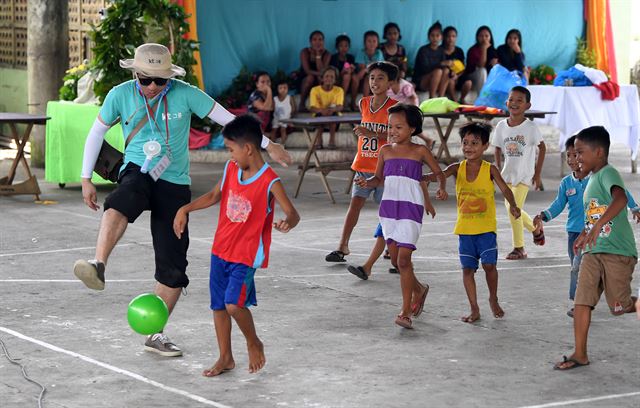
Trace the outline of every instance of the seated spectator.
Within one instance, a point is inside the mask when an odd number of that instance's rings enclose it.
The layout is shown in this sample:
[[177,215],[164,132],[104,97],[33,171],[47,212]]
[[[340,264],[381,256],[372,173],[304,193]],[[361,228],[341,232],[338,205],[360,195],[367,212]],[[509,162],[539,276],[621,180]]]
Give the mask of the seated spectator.
[[460,47],[456,46],[457,36],[457,31],[455,27],[449,26],[444,29],[443,36],[443,47],[445,61],[442,63],[449,69],[449,73],[447,76],[443,76],[439,93],[448,97],[452,100],[457,100],[456,95],[456,86],[459,82],[458,80],[462,72],[460,71],[456,72],[459,67],[464,68],[464,52]]
[[385,43],[381,45],[381,49],[384,59],[385,60],[394,64],[399,67],[399,78],[405,78],[407,69],[407,56],[405,48],[397,42],[402,39],[399,27],[396,23],[390,22],[384,26],[383,37],[386,41]]
[[[419,99],[415,91],[414,85],[405,79],[399,78],[395,80],[390,81],[390,86],[387,95],[392,99],[396,100],[400,103],[409,104],[417,106],[419,105]],[[416,136],[424,141],[427,147],[432,150],[435,143],[435,141],[426,135],[424,131]]]
[[288,134],[287,131],[288,125],[280,121],[291,118],[296,112],[295,104],[292,97],[288,94],[289,90],[288,84],[285,79],[277,83],[277,95],[273,97],[274,114],[273,117],[272,130],[270,138],[274,142],[278,136],[281,138],[281,144],[285,146]]
[[305,103],[311,88],[315,85],[320,83],[320,73],[325,67],[329,66],[331,55],[329,51],[325,49],[324,40],[324,34],[320,31],[316,30],[309,35],[310,46],[305,48],[300,52],[301,72],[302,80],[300,88],[300,94],[299,111],[306,111]]
[[415,62],[413,81],[419,91],[429,91],[429,98],[439,97],[438,89],[443,75],[448,75],[448,69],[442,65],[444,60],[444,53],[440,45],[442,38],[442,27],[440,23],[436,22],[428,29],[428,36],[429,44],[422,46],[418,51]]
[[336,53],[331,56],[330,65],[336,68],[339,73],[340,83],[345,95],[347,95],[351,86],[352,76],[356,68],[355,57],[349,53],[350,45],[350,39],[346,34],[337,35],[335,42]]
[[270,130],[271,114],[273,110],[273,100],[271,86],[271,80],[269,74],[264,71],[260,71],[254,74],[256,88],[250,95],[247,104],[248,111],[255,114],[260,118],[262,131],[265,132]]
[[366,77],[366,67],[373,62],[384,61],[384,58],[382,52],[379,48],[379,37],[376,31],[367,31],[364,35],[364,48],[360,50],[356,56],[356,63],[357,67],[355,75],[352,76],[351,101],[351,111],[358,111],[356,104],[356,100],[358,92],[361,91],[365,97],[370,95],[370,89],[368,81]]
[[[322,71],[321,81],[322,85],[316,86],[311,90],[310,99],[310,110],[314,116],[338,116],[343,109],[344,97],[344,92],[342,88],[335,85],[338,74],[337,68],[330,66]],[[328,126],[330,133],[328,148],[332,149],[336,147],[335,138],[335,133],[337,129],[337,124],[332,124]],[[325,127],[319,126],[316,130],[316,149],[322,149],[323,145],[322,134]]]
[[516,29],[510,29],[505,38],[505,43],[497,48],[497,53],[499,64],[503,66],[510,71],[516,70],[522,72],[528,82],[529,73],[525,63],[525,55],[522,49],[522,40],[520,31]]
[[473,89],[480,92],[488,74],[492,67],[498,63],[497,52],[494,47],[494,43],[491,31],[488,26],[480,26],[476,32],[476,43],[467,51],[467,63],[463,74],[460,79],[461,83],[461,91],[460,102],[463,103],[469,91]]

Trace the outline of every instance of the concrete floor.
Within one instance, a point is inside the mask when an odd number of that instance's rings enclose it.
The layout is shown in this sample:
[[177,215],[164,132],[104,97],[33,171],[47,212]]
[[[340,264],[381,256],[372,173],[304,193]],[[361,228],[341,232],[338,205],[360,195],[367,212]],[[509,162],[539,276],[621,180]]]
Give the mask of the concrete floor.
[[[546,227],[547,243],[543,248],[527,244],[529,259],[522,261],[500,261],[500,301],[507,315],[499,321],[490,316],[483,273],[476,276],[483,318],[473,326],[458,319],[468,310],[457,259],[457,237],[451,233],[455,217],[455,199],[437,203],[437,218],[426,222],[413,260],[420,280],[431,285],[424,315],[414,321],[415,330],[403,330],[393,323],[401,301],[398,276],[387,273],[388,261],[379,260],[371,280],[362,282],[346,271],[346,264],[327,264],[323,257],[337,245],[349,198],[343,192],[348,173],[332,173],[329,179],[339,203],[329,203],[318,176],[311,171],[295,204],[303,220],[289,235],[274,231],[270,267],[256,274],[259,306],[253,310],[257,328],[266,348],[267,364],[259,374],[249,374],[243,338],[235,326],[233,335],[236,369],[217,378],[204,378],[199,374],[218,357],[208,302],[209,252],[219,208],[192,214],[188,296],[181,299],[165,331],[184,351],[183,358],[164,358],[142,351],[143,337],[132,332],[126,321],[126,306],[135,295],[151,291],[153,284],[153,255],[147,213],[131,226],[112,256],[107,271],[107,290],[93,293],[73,278],[72,266],[75,259],[92,258],[100,215],[83,206],[79,185],[63,188],[40,181],[44,199],[56,202],[48,205],[34,204],[31,196],[0,197],[0,337],[13,358],[26,365],[29,376],[46,386],[45,407],[185,407],[208,406],[259,407],[639,407],[640,322],[632,315],[615,318],[602,306],[595,309],[589,342],[591,365],[569,372],[552,371],[552,364],[573,349],[572,320],[566,316],[569,269],[563,216]],[[23,379],[18,367],[9,363],[0,350],[0,407],[35,407],[39,388]],[[352,236],[350,262],[362,264],[372,245],[378,209],[368,203]],[[559,181],[559,154],[549,154],[543,173],[546,192],[531,192],[524,208],[534,214],[553,200]],[[192,167],[194,197],[206,192],[221,175],[222,164],[197,164]],[[627,150],[617,147],[610,155],[633,193],[640,199],[640,178],[631,174]],[[498,204],[500,257],[510,250],[510,231],[504,208]],[[290,194],[295,185],[296,171],[277,167]],[[101,202],[110,189],[101,186],[99,196]],[[6,172],[10,160],[2,160],[0,170]],[[453,196],[455,184],[451,178],[448,190]],[[44,172],[35,171],[41,181]]]

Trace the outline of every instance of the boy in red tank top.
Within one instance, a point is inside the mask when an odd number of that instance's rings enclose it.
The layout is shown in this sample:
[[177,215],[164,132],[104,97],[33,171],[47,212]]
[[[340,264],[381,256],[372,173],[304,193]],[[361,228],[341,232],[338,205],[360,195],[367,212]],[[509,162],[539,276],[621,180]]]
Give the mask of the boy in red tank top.
[[[398,102],[388,97],[387,92],[390,86],[390,82],[398,77],[398,67],[391,63],[384,61],[371,63],[367,68],[367,74],[372,95],[363,98],[358,102],[362,117],[360,126],[355,126],[354,131],[358,139],[358,149],[351,168],[357,175],[366,179],[372,176],[375,172],[380,148],[387,143],[388,109]],[[382,187],[374,188],[361,188],[354,183],[352,189],[352,195],[349,208],[344,223],[341,238],[337,250],[330,253],[324,258],[328,262],[345,262],[345,256],[350,253],[348,245],[351,234],[358,220],[360,212],[369,196],[373,192],[375,202],[379,203],[382,196]]]
[[[235,367],[231,346],[231,317],[235,320],[246,339],[249,358],[249,372],[254,373],[261,369],[266,362],[262,343],[257,336],[251,312],[247,307],[257,305],[254,277],[255,269],[267,267],[272,228],[285,233],[297,225],[300,218],[288,197],[278,176],[263,160],[260,151],[262,133],[259,120],[252,115],[242,115],[227,124],[223,130],[224,141],[232,158],[226,163],[223,177],[211,191],[179,209],[175,218],[173,227],[178,239],[185,232],[190,212],[206,208],[220,202],[220,213],[211,255],[210,283],[211,305],[219,350],[219,358],[211,368],[204,370],[203,375],[209,377],[216,376]],[[273,222],[274,199],[286,214],[286,219]]]

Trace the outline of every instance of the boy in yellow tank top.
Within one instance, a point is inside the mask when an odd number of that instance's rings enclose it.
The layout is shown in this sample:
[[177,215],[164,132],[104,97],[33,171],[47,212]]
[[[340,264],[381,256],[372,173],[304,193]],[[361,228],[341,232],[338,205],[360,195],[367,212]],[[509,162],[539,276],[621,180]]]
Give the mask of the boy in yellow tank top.
[[[497,167],[482,159],[482,155],[489,146],[491,126],[478,123],[469,123],[461,128],[459,132],[462,142],[462,148],[465,160],[450,165],[443,171],[446,177],[456,175],[457,220],[453,233],[459,235],[459,255],[463,273],[463,282],[470,305],[471,313],[460,320],[471,323],[481,318],[477,300],[476,285],[474,276],[480,261],[485,272],[489,293],[489,302],[494,318],[504,317],[504,312],[498,303],[497,290],[498,285],[496,232],[497,226],[494,192],[494,181],[500,189],[511,206],[511,214],[516,218],[520,217],[520,210],[517,206],[513,194],[502,177]],[[431,173],[424,176],[428,181],[436,181],[436,176]]]

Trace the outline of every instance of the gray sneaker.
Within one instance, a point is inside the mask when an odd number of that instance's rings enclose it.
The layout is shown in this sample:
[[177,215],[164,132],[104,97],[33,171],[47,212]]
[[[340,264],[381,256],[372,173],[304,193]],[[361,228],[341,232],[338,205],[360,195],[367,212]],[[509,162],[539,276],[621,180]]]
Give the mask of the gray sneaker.
[[163,333],[157,333],[147,337],[145,344],[145,350],[159,354],[166,357],[173,357],[182,356],[182,351],[173,343],[169,340],[168,336]]
[[79,260],[75,262],[73,270],[76,277],[82,281],[88,288],[96,290],[104,290],[105,284],[105,279],[104,275],[105,271],[105,267],[104,263],[94,260]]

